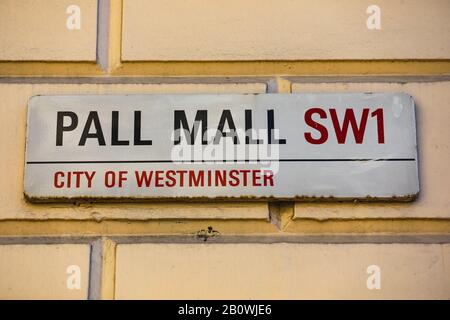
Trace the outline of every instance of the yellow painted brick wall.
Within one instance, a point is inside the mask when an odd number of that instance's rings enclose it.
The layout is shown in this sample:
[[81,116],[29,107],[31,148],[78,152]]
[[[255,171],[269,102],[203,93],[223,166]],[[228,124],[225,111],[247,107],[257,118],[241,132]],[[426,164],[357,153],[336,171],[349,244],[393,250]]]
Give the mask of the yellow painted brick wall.
[[[450,2],[445,0],[376,1],[381,10],[381,30],[369,30],[366,25],[370,1],[299,0],[295,1],[182,1],[100,0],[54,1],[4,0],[0,2],[0,200],[0,298],[112,299],[205,298],[401,298],[450,299],[450,211],[449,194],[450,132],[448,128],[450,91]],[[362,92],[408,92],[417,102],[421,194],[416,202],[408,203],[333,203],[204,202],[30,204],[23,197],[23,179],[27,101],[35,94],[239,93]],[[366,285],[370,264],[381,267],[382,285],[380,290],[369,290]],[[80,29],[67,29],[68,8],[77,4],[81,13]],[[79,270],[79,286],[72,283]]]

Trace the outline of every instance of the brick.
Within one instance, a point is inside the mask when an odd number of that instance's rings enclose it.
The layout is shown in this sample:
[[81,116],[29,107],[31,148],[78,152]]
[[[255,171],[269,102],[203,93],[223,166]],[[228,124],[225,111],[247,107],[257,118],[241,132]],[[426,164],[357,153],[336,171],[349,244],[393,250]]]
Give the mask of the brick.
[[446,0],[433,0],[424,2],[420,0],[398,1],[380,0],[375,3],[381,8],[381,30],[369,30],[365,24],[369,15],[365,12],[371,3],[357,0],[338,2],[331,0],[302,0],[296,1],[282,0],[275,3],[271,0],[228,1],[186,0],[163,1],[153,0],[124,0],[123,6],[122,61],[183,60],[286,60],[333,59],[450,59],[450,26],[447,21],[450,8],[450,2]]
[[9,219],[116,219],[132,219],[139,220],[169,218],[202,219],[208,218],[215,219],[268,219],[268,205],[264,202],[249,203],[243,202],[217,203],[182,203],[172,202],[96,204],[83,206],[75,206],[71,204],[36,205],[26,202],[23,196],[23,179],[27,102],[32,95],[41,94],[96,94],[117,93],[121,94],[142,93],[245,93],[258,93],[265,92],[266,84],[253,84],[129,84],[105,85],[83,84],[63,84],[59,85],[43,84],[30,85],[26,84],[0,84],[0,91],[3,101],[2,117],[0,121],[0,143],[6,152],[0,153],[0,162],[4,165],[0,166],[0,203],[0,220]]
[[[115,299],[450,299],[450,265],[442,263],[450,258],[449,252],[442,249],[443,245],[400,244],[279,244],[158,244],[118,245],[117,250],[116,279]],[[369,290],[366,283],[369,276],[366,269],[371,265],[377,265],[381,272],[381,290]]]
[[294,83],[292,87],[293,93],[310,92],[407,92],[416,100],[416,110],[417,132],[418,136],[420,193],[418,199],[411,203],[381,203],[377,204],[363,203],[305,203],[297,202],[295,206],[295,218],[311,218],[315,219],[344,218],[450,218],[450,201],[445,190],[450,190],[450,175],[447,169],[450,158],[449,138],[450,132],[447,119],[449,115],[448,102],[450,98],[450,82],[434,82],[430,83],[408,83],[404,84],[394,83]]
[[[0,245],[0,299],[87,299],[88,295],[90,245]],[[69,289],[67,285],[68,276],[74,275],[75,269],[69,269],[70,274],[66,272],[70,266],[78,266],[80,273],[80,289]]]
[[[0,5],[0,60],[21,61],[39,60],[54,61],[96,61],[97,0],[79,0],[75,1],[67,0],[1,0]],[[79,30],[69,30],[66,26],[66,20],[70,15],[65,12],[70,5],[78,5],[81,13],[81,25]]]

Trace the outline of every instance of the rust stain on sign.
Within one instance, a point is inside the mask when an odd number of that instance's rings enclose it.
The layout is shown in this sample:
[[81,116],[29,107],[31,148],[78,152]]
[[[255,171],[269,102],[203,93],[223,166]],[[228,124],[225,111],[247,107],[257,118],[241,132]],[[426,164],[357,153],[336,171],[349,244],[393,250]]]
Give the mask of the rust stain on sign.
[[401,93],[371,93],[331,94],[253,94],[231,95],[110,95],[36,96],[29,100],[24,192],[26,199],[32,202],[72,202],[76,201],[107,202],[164,201],[168,200],[193,201],[259,200],[274,201],[410,201],[415,199],[419,190],[414,101],[409,95]]

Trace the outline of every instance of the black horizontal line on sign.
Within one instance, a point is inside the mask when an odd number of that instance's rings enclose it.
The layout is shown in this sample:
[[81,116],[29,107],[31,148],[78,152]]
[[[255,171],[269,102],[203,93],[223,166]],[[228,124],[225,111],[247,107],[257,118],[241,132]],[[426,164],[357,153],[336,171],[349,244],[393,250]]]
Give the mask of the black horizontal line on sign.
[[415,161],[415,158],[390,158],[358,159],[350,158],[348,159],[255,159],[221,160],[97,160],[75,161],[28,161],[27,164],[103,164],[126,163],[219,163],[250,162],[354,162],[377,161]]

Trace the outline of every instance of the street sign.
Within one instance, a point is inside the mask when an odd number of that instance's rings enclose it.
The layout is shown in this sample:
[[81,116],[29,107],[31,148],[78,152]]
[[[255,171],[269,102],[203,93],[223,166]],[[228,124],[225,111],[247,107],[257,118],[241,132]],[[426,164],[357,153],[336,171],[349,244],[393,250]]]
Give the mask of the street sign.
[[26,198],[32,201],[116,200],[127,201],[158,199],[209,199],[338,200],[413,200],[419,191],[416,133],[414,102],[411,96],[403,93],[317,93],[313,94],[180,94],[37,96],[29,100],[24,190]]

